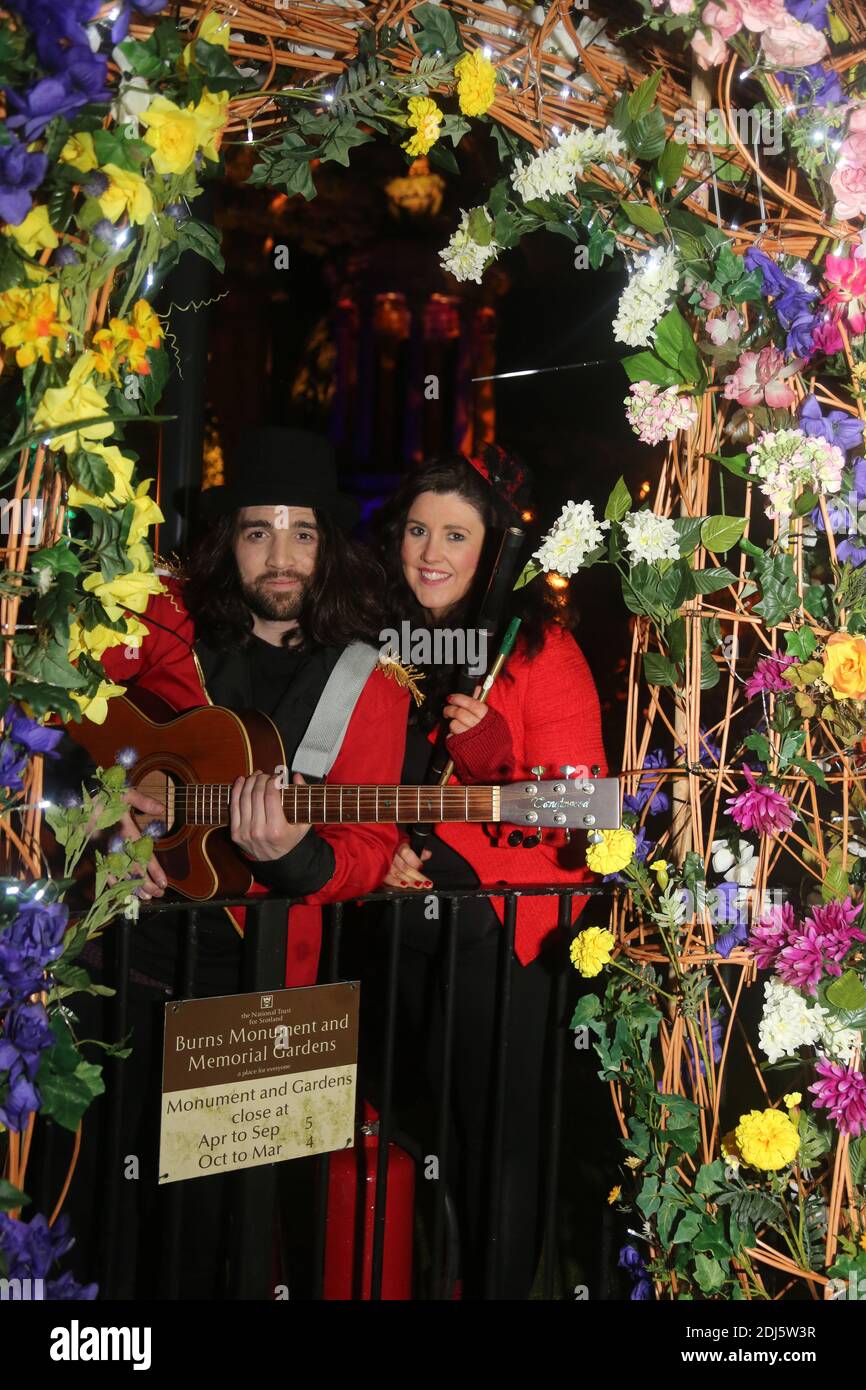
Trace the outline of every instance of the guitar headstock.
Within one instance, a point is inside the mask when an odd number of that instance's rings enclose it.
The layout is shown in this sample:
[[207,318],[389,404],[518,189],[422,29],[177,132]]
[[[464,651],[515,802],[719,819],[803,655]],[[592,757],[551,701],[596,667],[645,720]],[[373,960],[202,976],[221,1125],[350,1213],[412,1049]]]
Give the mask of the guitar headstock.
[[544,828],[594,831],[616,829],[621,825],[619,780],[614,778],[596,778],[564,774],[560,778],[542,781],[529,779],[500,787],[500,821],[511,824]]

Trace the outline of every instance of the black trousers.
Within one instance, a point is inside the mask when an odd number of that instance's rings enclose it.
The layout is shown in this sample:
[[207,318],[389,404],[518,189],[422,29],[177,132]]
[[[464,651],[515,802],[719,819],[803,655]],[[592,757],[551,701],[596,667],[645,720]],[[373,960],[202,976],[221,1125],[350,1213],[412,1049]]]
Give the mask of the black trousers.
[[[450,1152],[441,1177],[455,1196],[460,1226],[463,1297],[484,1297],[486,1253],[491,1232],[490,1181],[497,1050],[499,953],[503,935],[498,925],[480,937],[469,930],[458,946],[455,979],[453,1059],[450,1117]],[[521,1300],[529,1298],[540,1255],[544,1124],[549,1100],[547,1060],[554,1022],[551,1014],[557,954],[555,948],[524,968],[513,956],[510,961],[511,999],[507,1038],[507,1075],[499,1248],[499,1274],[494,1297]],[[442,1090],[445,1005],[444,948],[431,954],[407,944],[401,952],[398,986],[397,1110],[405,1129],[423,1144],[425,1156],[435,1155],[436,1099]]]

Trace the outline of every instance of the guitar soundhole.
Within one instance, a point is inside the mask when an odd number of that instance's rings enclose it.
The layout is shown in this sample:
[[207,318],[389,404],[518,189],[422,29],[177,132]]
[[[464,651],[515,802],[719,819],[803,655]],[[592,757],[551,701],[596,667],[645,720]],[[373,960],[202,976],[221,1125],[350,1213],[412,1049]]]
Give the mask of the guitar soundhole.
[[167,834],[174,825],[176,817],[176,790],[184,786],[169,774],[158,769],[146,773],[135,785],[137,790],[152,798],[163,807],[162,815],[157,817],[145,812],[133,810],[132,815],[137,826],[142,833],[153,833],[155,819],[162,828],[162,835]]

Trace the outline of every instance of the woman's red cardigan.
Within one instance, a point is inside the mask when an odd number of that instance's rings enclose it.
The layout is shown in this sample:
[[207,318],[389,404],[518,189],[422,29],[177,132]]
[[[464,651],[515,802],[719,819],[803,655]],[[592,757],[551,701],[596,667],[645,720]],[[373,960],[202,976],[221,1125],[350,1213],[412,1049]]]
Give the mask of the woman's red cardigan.
[[[520,643],[491,691],[488,700],[490,711],[474,728],[446,740],[461,784],[511,781],[533,776],[531,768],[543,765],[546,779],[557,779],[563,766],[599,766],[602,776],[608,771],[602,739],[599,698],[587,662],[572,636],[556,625],[549,626],[541,652],[530,658]],[[543,830],[540,844],[530,849],[508,845],[509,825],[439,824],[435,833],[471,864],[483,886],[582,882],[591,876],[585,865],[585,836],[579,833],[567,844],[564,831]],[[537,957],[545,939],[558,923],[558,898],[530,897],[518,901],[515,948],[520,963],[527,964]],[[504,900],[492,899],[499,919],[504,919]],[[574,900],[575,918],[588,900],[584,897]]]

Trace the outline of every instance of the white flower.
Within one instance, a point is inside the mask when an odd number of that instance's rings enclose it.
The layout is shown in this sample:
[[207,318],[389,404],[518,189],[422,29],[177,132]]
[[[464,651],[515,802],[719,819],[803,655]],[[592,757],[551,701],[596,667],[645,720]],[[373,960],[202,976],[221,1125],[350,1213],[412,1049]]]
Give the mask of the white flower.
[[859,1030],[852,1028],[841,1028],[831,1014],[819,1006],[816,1007],[822,1013],[820,1041],[823,1048],[832,1059],[847,1065],[851,1060],[854,1052],[861,1042]]
[[621,296],[613,325],[615,337],[631,346],[645,346],[650,343],[652,331],[666,309],[671,296],[678,288],[679,270],[675,252],[668,248],[656,248],[639,263]]
[[570,576],[577,572],[590,552],[603,543],[603,531],[609,528],[609,521],[597,522],[591,504],[588,500],[579,504],[569,501],[532,558],[537,560],[544,572],[556,572],[564,576]]
[[825,1024],[824,1019],[825,1010],[819,1005],[811,1005],[800,993],[774,976],[764,986],[765,1005],[758,1032],[759,1045],[772,1064],[784,1056],[794,1054],[799,1047],[806,1045],[814,1046],[822,1041]]
[[601,130],[573,128],[563,139],[559,147],[562,161],[571,171],[574,177],[581,178],[587,165],[611,161],[621,157],[625,152],[626,147],[619,133],[611,127],[606,127]]
[[[483,272],[496,257],[501,249],[493,239],[486,245],[481,245],[473,239],[469,231],[469,221],[472,214],[462,210],[462,218],[460,226],[453,234],[447,246],[440,254],[444,267],[459,281],[472,280],[480,285]],[[488,224],[492,225],[492,221],[485,208],[484,214]]]
[[717,838],[712,845],[712,866],[715,872],[721,875],[727,881],[736,883],[741,886],[750,887],[754,884],[757,872],[758,859],[754,846],[744,839],[738,839],[736,857],[731,853],[727,840]]
[[679,558],[679,540],[673,520],[668,517],[661,517],[648,510],[630,513],[623,518],[621,524],[626,536],[627,551],[632,565],[644,560],[651,564],[664,560]]
[[130,920],[134,922],[138,920],[140,909],[140,899],[132,893],[123,900],[123,915],[125,919]]
[[582,176],[587,166],[616,159],[625,152],[625,146],[618,133],[611,126],[598,131],[588,128],[579,129],[575,127],[557,144],[540,152],[527,162],[517,161],[511,176],[512,184],[520,197],[525,201],[536,199],[546,200],[555,195],[564,196],[573,191],[575,180]]

